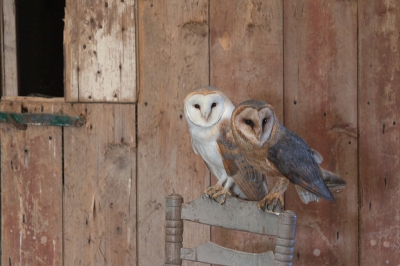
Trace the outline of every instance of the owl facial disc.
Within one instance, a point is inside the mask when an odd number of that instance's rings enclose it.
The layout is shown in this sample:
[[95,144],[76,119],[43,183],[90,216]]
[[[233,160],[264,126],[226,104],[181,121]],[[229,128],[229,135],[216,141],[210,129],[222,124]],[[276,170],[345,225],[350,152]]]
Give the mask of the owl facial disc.
[[220,94],[214,93],[204,95],[200,94],[194,94],[186,101],[185,108],[185,113],[189,119],[192,123],[198,126],[205,127],[209,127],[214,125],[219,122],[224,112],[225,106],[225,100]]
[[237,133],[241,135],[242,138],[248,140],[254,145],[261,147],[268,141],[271,135],[272,130],[274,123],[274,114],[273,110],[271,106],[268,105],[260,108],[241,106],[235,111],[234,116],[234,125],[237,129]]

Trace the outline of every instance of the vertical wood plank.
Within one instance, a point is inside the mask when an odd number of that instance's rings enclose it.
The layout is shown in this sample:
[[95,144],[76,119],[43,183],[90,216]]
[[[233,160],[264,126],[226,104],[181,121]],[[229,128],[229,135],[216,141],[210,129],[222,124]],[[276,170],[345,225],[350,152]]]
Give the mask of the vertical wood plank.
[[5,89],[4,82],[5,75],[4,68],[5,61],[4,57],[4,17],[3,12],[4,8],[3,6],[3,2],[1,2],[0,5],[0,14],[2,14],[3,18],[3,19],[0,20],[0,50],[1,54],[0,69],[0,78],[1,76],[0,85],[1,90],[0,92],[0,96],[3,96],[4,94]]
[[[183,112],[183,101],[189,89],[209,83],[208,48],[208,0],[170,1],[148,1],[140,0],[139,5],[139,58],[140,96],[138,106],[138,237],[138,265],[162,265],[164,261],[164,245],[165,197],[174,192],[182,195],[185,201],[193,200],[202,194],[209,181],[209,176],[205,180],[205,165],[200,156],[195,155],[192,149],[189,133]],[[210,232],[209,227],[188,222],[184,224],[184,246],[192,247],[200,244],[209,239]],[[185,261],[184,265],[193,264]]]
[[400,131],[399,127],[400,113],[400,98],[398,86],[400,79],[399,71],[400,67],[399,35],[400,21],[400,9],[397,1],[372,1],[359,1],[359,110],[360,148],[359,152],[360,180],[360,265],[398,265],[400,261],[400,223],[399,194],[400,186],[398,174],[400,169],[399,161],[400,153]]
[[136,102],[136,91],[135,18],[136,4],[134,0],[110,0],[105,2],[100,0],[90,1],[78,1],[66,0],[66,13],[64,34],[65,56],[66,67],[65,72],[65,95],[67,101],[91,102]]
[[17,57],[16,36],[15,1],[2,1],[2,29],[2,62],[2,96],[18,96],[18,87],[17,64]]
[[339,193],[334,193],[335,201],[329,202],[321,199],[319,203],[312,202],[306,205],[301,202],[293,186],[289,188],[286,194],[286,208],[294,211],[298,216],[298,226],[296,238],[294,265],[358,265],[358,254],[357,157],[357,1],[332,1],[294,0],[284,2],[284,61],[285,125],[300,136],[313,148],[320,152],[324,159],[321,167],[339,174],[346,180],[348,186]]
[[137,256],[136,247],[136,164],[135,105],[86,104],[66,104],[63,112],[73,115],[82,114],[86,116],[86,124],[79,128],[64,128],[64,180],[64,248],[66,256],[64,256],[64,265],[136,265]]
[[[283,118],[283,10],[282,1],[278,0],[266,1],[252,1],[242,0],[233,2],[227,1],[210,1],[210,16],[211,34],[210,39],[211,85],[217,86],[226,93],[235,105],[249,99],[258,99],[266,101],[273,105],[279,118]],[[212,240],[220,245],[249,252],[264,252],[271,249],[275,241],[270,237],[218,228],[212,228]]]
[[[62,139],[61,127],[30,126],[24,131],[19,130],[11,124],[1,124],[1,186],[2,190],[1,197],[2,245],[1,250],[2,254],[1,265],[62,265],[62,260]],[[2,100],[1,111],[20,112],[23,106],[28,112],[41,112],[50,113],[61,108],[59,104],[43,103],[32,103]]]

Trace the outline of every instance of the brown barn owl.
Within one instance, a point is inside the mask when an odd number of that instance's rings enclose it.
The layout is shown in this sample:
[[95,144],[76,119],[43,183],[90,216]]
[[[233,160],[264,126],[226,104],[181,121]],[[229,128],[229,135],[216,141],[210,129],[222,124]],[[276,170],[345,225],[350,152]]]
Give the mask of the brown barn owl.
[[306,203],[312,200],[318,201],[319,197],[332,201],[334,198],[328,187],[339,189],[345,186],[345,181],[335,174],[321,168],[317,165],[322,161],[322,156],[317,152],[313,150],[297,135],[283,126],[276,117],[272,106],[264,102],[250,100],[242,103],[237,106],[233,112],[231,119],[232,130],[235,141],[242,153],[252,165],[265,174],[265,176],[278,177],[280,178],[274,187],[266,197],[258,203],[259,208],[264,209],[265,205],[274,204],[279,200],[282,207],[284,204],[282,196],[288,185],[289,181],[296,185],[297,191],[302,201]]
[[264,176],[252,166],[247,161],[242,155],[234,141],[230,126],[230,119],[234,106],[225,94],[223,94],[218,88],[206,86],[197,88],[188,93],[184,101],[184,113],[188,124],[191,137],[193,150],[196,154],[200,154],[210,171],[218,180],[217,184],[208,188],[205,192],[208,196],[215,199],[223,194],[222,205],[225,200],[226,194],[230,194],[230,188],[233,187],[233,192],[241,198],[252,200],[261,200],[268,192]]

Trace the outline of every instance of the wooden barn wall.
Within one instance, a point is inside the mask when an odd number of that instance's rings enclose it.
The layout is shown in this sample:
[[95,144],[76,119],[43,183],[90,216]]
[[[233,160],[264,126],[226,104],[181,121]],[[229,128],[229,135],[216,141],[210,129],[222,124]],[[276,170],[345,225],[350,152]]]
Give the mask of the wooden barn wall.
[[[190,88],[209,83],[208,24],[209,26],[208,0],[192,1],[139,1],[139,88],[138,117],[138,195],[138,265],[162,265],[164,256],[164,244],[165,197],[173,192],[181,194],[185,202],[194,199],[194,195],[200,195],[210,183],[210,178],[203,161],[193,153],[190,139],[183,111],[183,100]],[[191,246],[196,246],[210,238],[210,227],[196,224],[185,224],[184,237],[184,245]]]
[[[0,124],[1,150],[1,186],[2,190],[1,197],[1,230],[1,249],[1,265],[62,265],[63,252],[63,232],[62,228],[63,218],[62,192],[63,188],[62,179],[62,129],[58,127],[28,127],[25,131],[17,129],[13,124]],[[25,103],[14,101],[9,101],[2,99],[0,107],[0,111],[19,112],[23,108],[29,112],[38,112],[51,113],[55,110],[59,111],[63,103],[45,102],[35,102]]]
[[18,94],[17,64],[16,30],[15,3],[14,1],[1,1],[2,7],[2,16],[3,16],[1,29],[2,39],[1,49],[2,55],[2,96],[17,96]]
[[[234,2],[222,1],[210,1],[210,84],[223,90],[236,106],[245,99],[263,99],[273,105],[279,120],[283,118],[283,33],[282,15],[283,15],[282,1],[250,1],[243,0]],[[220,245],[248,252],[264,252],[270,250],[274,240],[270,237],[214,227],[212,231],[212,241]],[[217,180],[213,177],[212,182]]]
[[[286,193],[286,208],[296,212],[298,219],[294,265],[400,265],[399,156],[399,98],[398,91],[400,62],[399,45],[400,11],[396,1],[378,0],[350,1],[280,0],[255,0],[222,1],[212,0],[126,1],[78,1],[80,8],[67,10],[65,48],[77,47],[66,51],[67,84],[65,99],[3,98],[0,104],[0,111],[17,112],[60,113],[85,116],[86,124],[80,128],[33,126],[22,132],[9,124],[1,124],[1,265],[163,265],[165,197],[173,192],[181,194],[186,202],[196,198],[216,179],[210,175],[203,162],[192,150],[188,129],[183,112],[183,100],[188,90],[198,86],[210,84],[219,87],[237,104],[249,98],[261,99],[273,105],[280,120],[290,129],[297,133],[325,157],[321,167],[340,174],[347,182],[347,187],[334,195],[336,201],[302,204],[292,186]],[[261,252],[269,248],[275,239],[188,223],[184,225],[184,245],[192,247],[209,240],[240,250]],[[16,89],[15,43],[12,2],[3,0],[3,95],[14,96]],[[105,37],[113,39],[120,55],[129,50],[126,62],[136,60],[136,64],[119,67],[122,57],[106,63],[122,74],[113,78],[114,72],[107,68],[95,82],[81,70],[94,71],[100,62],[92,55],[97,47],[109,47]],[[70,25],[84,22],[87,16],[93,16],[94,22],[111,23],[103,14],[123,18],[117,25],[109,25],[110,35],[102,35],[102,28],[88,26],[78,30]],[[107,101],[113,103],[81,103],[87,101]],[[130,68],[134,77],[121,73]],[[116,81],[106,88],[108,77]],[[133,27],[120,33],[125,24]],[[85,68],[77,69],[75,63],[81,63]],[[109,93],[114,90],[118,91],[118,98]],[[185,261],[183,265],[201,265]]]
[[63,110],[66,114],[73,115],[83,114],[86,118],[85,126],[78,128],[71,127],[64,129],[64,192],[63,203],[64,265],[134,265],[137,255],[136,238],[136,153],[135,106],[124,104],[66,104]]
[[66,0],[64,37],[65,65],[65,97],[68,102],[136,102],[136,94],[135,33],[136,28],[135,0],[110,0],[106,1],[98,0],[90,1]]
[[294,265],[328,265],[357,265],[358,243],[357,236],[358,232],[357,161],[357,1],[319,1],[301,0],[299,1],[285,1],[284,32],[284,107],[285,125],[298,134],[314,149],[320,152],[324,158],[321,167],[339,174],[347,181],[347,187],[335,195],[334,203],[322,200],[303,205],[292,185],[286,194],[287,208],[298,214],[298,234],[296,238]]
[[400,92],[399,88],[400,76],[400,52],[399,48],[400,8],[397,2],[391,1],[359,1],[359,16],[358,20],[359,30],[358,92],[359,136],[359,159],[360,229],[359,239],[360,265],[400,265],[400,210],[399,206],[400,196],[400,179],[399,175],[400,167],[399,161],[400,155],[400,130],[399,126],[400,112]]

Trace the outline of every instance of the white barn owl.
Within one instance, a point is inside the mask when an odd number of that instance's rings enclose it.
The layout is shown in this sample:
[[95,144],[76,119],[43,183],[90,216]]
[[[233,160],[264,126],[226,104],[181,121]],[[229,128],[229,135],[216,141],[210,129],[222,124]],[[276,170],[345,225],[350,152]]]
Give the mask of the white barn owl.
[[290,182],[296,185],[297,191],[302,201],[306,203],[313,200],[317,201],[321,197],[332,202],[334,198],[328,187],[332,188],[339,189],[345,186],[346,182],[337,175],[319,167],[319,165],[322,161],[322,156],[317,152],[313,150],[297,135],[283,126],[276,117],[272,106],[264,102],[250,100],[242,103],[237,106],[232,114],[231,121],[232,130],[235,141],[241,152],[254,167],[263,172],[265,176],[280,177],[275,186],[265,198],[259,202],[259,208],[263,209],[266,205],[279,200],[282,207],[284,203],[282,195]]
[[252,200],[261,200],[268,192],[265,180],[263,174],[250,165],[240,152],[234,141],[230,126],[230,119],[234,106],[228,98],[218,88],[207,86],[194,89],[189,93],[184,100],[184,112],[189,128],[194,152],[202,157],[210,171],[218,180],[217,184],[208,188],[205,192],[208,196],[216,199],[223,194],[222,205],[225,200],[226,194],[230,194],[231,187],[234,193],[242,198]]

